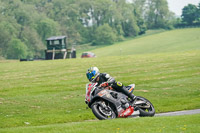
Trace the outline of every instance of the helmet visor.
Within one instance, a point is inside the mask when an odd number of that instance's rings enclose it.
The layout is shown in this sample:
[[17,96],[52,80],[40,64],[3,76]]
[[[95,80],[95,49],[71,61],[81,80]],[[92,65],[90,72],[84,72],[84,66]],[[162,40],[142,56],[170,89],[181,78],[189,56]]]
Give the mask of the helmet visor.
[[86,74],[89,81],[92,81],[95,77],[96,71],[91,71],[93,72],[89,72]]

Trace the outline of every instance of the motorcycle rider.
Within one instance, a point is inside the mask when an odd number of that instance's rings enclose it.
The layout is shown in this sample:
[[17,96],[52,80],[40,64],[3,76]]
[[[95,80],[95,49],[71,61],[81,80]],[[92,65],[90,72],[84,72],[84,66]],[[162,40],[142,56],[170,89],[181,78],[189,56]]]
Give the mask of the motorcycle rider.
[[119,82],[116,82],[115,79],[108,74],[106,73],[100,73],[99,69],[96,67],[91,67],[87,70],[86,75],[87,77],[90,82],[95,83],[95,82],[98,83],[97,86],[104,87],[110,86],[114,89],[119,92],[121,92],[127,96],[132,100],[136,99],[135,98],[135,96],[130,92],[129,92],[123,84]]

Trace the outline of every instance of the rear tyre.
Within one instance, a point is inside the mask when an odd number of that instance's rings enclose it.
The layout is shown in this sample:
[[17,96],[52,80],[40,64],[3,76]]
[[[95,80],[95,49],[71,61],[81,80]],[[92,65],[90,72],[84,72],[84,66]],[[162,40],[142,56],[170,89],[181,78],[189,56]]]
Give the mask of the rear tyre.
[[94,102],[91,107],[93,113],[99,120],[112,119],[116,118],[116,115],[112,106],[109,106],[111,105],[107,102],[103,101],[96,101],[98,102]]
[[153,104],[147,99],[143,97],[137,96],[136,103],[139,102],[137,103],[141,102],[141,104],[137,104],[136,106],[139,110],[140,111],[140,115],[138,115],[143,117],[148,116],[154,116],[155,114],[155,110]]

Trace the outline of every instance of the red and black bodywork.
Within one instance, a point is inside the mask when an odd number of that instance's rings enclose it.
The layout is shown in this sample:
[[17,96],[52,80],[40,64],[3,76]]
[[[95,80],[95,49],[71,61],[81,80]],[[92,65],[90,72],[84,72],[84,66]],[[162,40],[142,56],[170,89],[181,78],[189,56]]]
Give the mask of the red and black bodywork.
[[[138,96],[137,95],[135,100],[132,100],[122,93],[116,91],[109,87],[105,88],[99,87],[98,88],[97,83],[90,83],[86,85],[86,92],[85,101],[88,106],[88,107],[92,109],[92,111],[97,118],[101,120],[104,119],[111,119],[119,117],[124,117],[124,118],[128,117],[139,116],[154,116],[155,112],[154,106],[153,105],[150,101],[143,97]],[[132,84],[126,87],[127,90],[132,93],[135,88],[135,84]]]
[[[130,101],[129,101],[127,96],[119,92],[117,92],[113,90],[105,89],[100,88],[102,87],[96,87],[96,84],[87,84],[86,89],[86,98],[85,100],[89,107],[92,108],[93,112],[94,113],[97,118],[103,119],[102,116],[99,116],[99,114],[104,116],[105,118],[106,112],[105,114],[102,110],[107,107],[109,106],[110,110],[112,110],[115,115],[113,116],[118,117],[127,117],[135,115],[139,115],[139,111],[135,110],[134,107]],[[93,107],[97,102],[99,106],[100,107],[103,109],[99,109],[100,110],[99,112],[101,113],[95,114],[96,112],[93,111],[98,111],[98,105],[97,107],[96,105],[96,109],[93,109]],[[126,87],[132,93],[134,89],[135,85],[133,84]],[[112,116],[111,117],[112,119]]]

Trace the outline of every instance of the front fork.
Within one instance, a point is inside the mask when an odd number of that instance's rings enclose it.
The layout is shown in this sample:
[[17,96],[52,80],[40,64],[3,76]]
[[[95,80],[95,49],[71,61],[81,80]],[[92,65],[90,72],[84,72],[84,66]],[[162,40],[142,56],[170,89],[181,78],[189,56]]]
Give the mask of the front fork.
[[[145,100],[141,100],[137,101],[138,100],[137,97],[136,97],[132,104],[136,111],[137,110],[140,108],[146,108],[146,109],[150,108],[150,106],[149,102]],[[144,104],[146,105],[141,105]]]
[[137,100],[137,96],[136,95],[133,101],[131,101],[133,108],[134,106],[134,111],[140,110],[139,109],[139,108],[136,104]]

